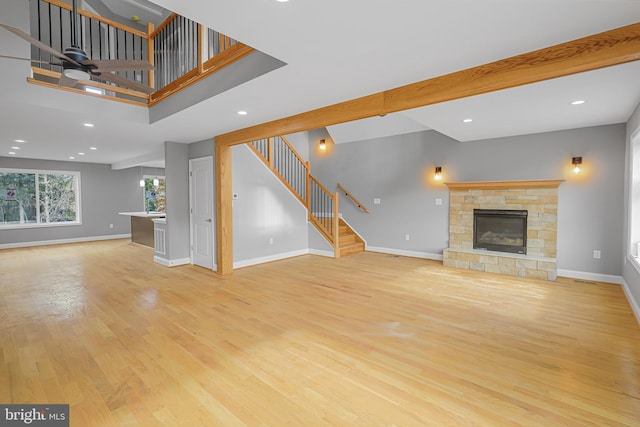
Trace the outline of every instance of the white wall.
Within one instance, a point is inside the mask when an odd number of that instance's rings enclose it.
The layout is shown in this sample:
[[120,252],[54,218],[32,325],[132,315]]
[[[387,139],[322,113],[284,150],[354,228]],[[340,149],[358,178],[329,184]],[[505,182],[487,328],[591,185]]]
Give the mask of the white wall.
[[239,196],[233,203],[233,253],[234,267],[240,267],[309,252],[309,242],[307,230],[307,218],[306,209],[270,171],[245,144],[232,147],[232,166],[233,192]]

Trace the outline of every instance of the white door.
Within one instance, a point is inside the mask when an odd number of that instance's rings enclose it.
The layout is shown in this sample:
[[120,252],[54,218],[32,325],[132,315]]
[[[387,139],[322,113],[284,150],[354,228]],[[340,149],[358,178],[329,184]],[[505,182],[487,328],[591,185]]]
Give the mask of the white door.
[[213,157],[202,158],[190,160],[190,193],[191,225],[191,256],[193,264],[212,269],[214,265],[214,212],[213,199],[214,195],[213,180]]

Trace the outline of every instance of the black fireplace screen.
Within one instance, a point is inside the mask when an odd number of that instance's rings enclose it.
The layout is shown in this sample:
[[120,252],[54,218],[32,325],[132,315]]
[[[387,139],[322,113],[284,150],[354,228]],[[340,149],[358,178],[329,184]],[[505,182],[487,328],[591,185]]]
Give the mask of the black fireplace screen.
[[473,248],[512,253],[526,254],[527,234],[527,210],[504,210],[474,209],[474,231]]

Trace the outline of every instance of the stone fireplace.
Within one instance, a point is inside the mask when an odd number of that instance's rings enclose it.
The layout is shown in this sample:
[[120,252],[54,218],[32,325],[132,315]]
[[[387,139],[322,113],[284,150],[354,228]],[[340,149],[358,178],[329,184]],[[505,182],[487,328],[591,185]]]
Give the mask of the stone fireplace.
[[[446,183],[450,190],[449,241],[449,248],[444,250],[443,263],[447,266],[547,280],[555,280],[557,273],[556,249],[557,245],[557,215],[558,187],[562,181],[558,180],[537,180],[533,181],[513,181]],[[491,230],[490,215],[482,215],[492,213],[496,215],[504,215],[502,231]],[[527,233],[521,238],[516,236],[518,224],[524,224]],[[478,224],[478,211],[482,219]]]

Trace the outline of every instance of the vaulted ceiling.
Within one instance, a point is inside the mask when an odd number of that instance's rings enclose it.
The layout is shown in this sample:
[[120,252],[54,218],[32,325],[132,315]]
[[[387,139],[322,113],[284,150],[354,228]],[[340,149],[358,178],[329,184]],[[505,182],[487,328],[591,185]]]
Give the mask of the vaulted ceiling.
[[[285,3],[274,0],[153,0],[161,8],[169,9],[220,31],[288,64],[149,125],[147,109],[26,84],[28,63],[0,59],[0,156],[5,156],[16,139],[27,140],[15,156],[64,160],[78,152],[88,153],[76,160],[115,164],[141,163],[159,150],[165,140],[188,143],[262,123],[583,37],[640,21],[640,1],[634,0],[401,0],[393,2],[375,0],[321,1],[291,0]],[[402,133],[405,125],[412,129],[432,128],[459,141],[466,141],[612,123],[625,122],[640,99],[640,60],[631,63],[402,112],[371,121],[337,126],[332,131],[337,143],[369,138],[375,134]],[[22,0],[8,0],[0,4],[0,22],[28,29],[28,7],[21,6]],[[0,55],[28,56],[30,46],[9,34],[0,33]],[[89,130],[81,125],[86,120],[97,125]],[[237,116],[238,109],[248,111],[247,116]],[[582,105],[570,105],[574,100],[586,100]],[[89,154],[88,145],[99,148]]]

